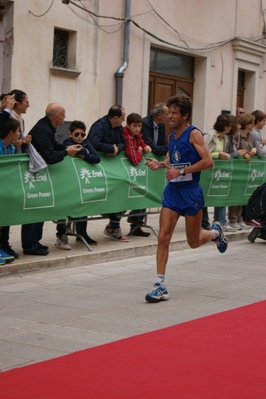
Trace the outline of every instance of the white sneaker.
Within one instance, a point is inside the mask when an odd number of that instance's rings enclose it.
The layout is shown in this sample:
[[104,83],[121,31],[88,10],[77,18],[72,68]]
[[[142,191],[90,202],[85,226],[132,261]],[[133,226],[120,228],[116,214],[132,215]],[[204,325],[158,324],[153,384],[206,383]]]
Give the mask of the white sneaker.
[[224,231],[231,232],[235,232],[236,230],[236,229],[227,224],[226,225],[222,225]]
[[129,242],[129,239],[122,234],[121,228],[113,229],[111,228],[110,224],[108,224],[105,229],[104,232],[104,234],[108,236],[110,238],[116,241],[125,242]]
[[251,226],[249,226],[244,222],[243,221],[239,223],[239,226],[242,228],[240,229],[246,230],[250,229]]
[[62,235],[61,238],[58,237],[56,242],[55,245],[57,248],[65,250],[70,250],[71,248],[71,247],[68,243],[68,239],[67,235]]
[[229,227],[230,225],[233,229],[237,230],[241,230],[242,228],[240,224],[236,223],[229,223]]

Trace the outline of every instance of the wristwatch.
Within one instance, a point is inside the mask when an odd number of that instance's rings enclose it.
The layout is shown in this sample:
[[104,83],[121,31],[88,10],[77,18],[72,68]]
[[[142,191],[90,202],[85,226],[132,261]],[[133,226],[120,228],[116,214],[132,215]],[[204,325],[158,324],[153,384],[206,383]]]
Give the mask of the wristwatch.
[[180,168],[179,171],[181,176],[185,176],[186,174],[184,168]]

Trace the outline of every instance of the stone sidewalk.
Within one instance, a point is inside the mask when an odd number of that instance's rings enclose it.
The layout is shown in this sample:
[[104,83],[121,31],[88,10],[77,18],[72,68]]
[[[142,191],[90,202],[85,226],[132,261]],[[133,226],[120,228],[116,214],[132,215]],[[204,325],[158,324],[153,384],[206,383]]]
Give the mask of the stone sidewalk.
[[[84,244],[76,241],[75,237],[69,235],[69,242],[72,248],[70,251],[58,249],[55,245],[56,239],[56,224],[52,222],[45,222],[44,226],[42,244],[49,246],[49,255],[45,256],[40,256],[24,255],[21,246],[21,241],[20,237],[21,231],[21,226],[11,226],[10,235],[10,244],[15,251],[20,254],[20,258],[11,263],[0,267],[0,277],[15,273],[20,273],[47,268],[57,268],[74,267],[86,264],[94,264],[136,257],[137,256],[151,255],[156,253],[157,245],[157,236],[149,229],[144,228],[145,231],[151,231],[150,237],[146,238],[134,236],[129,236],[129,243],[121,242],[115,242],[104,235],[103,231],[109,219],[96,220],[89,221],[87,231],[90,236],[98,242],[98,245],[91,246],[92,252],[89,251]],[[185,235],[185,227],[184,218],[181,217],[175,229],[170,247],[171,251],[188,248]],[[148,216],[148,222],[157,232],[159,229],[159,214],[153,214]],[[228,234],[229,240],[239,240],[247,237],[248,231],[242,231]],[[121,218],[121,225],[124,236],[129,233],[130,226],[127,222],[126,218]],[[210,222],[213,217],[213,208],[209,208]]]

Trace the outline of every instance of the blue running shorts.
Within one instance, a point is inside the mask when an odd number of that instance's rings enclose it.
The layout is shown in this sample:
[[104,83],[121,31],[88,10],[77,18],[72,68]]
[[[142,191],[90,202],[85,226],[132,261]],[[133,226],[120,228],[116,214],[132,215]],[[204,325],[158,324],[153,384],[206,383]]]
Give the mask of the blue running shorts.
[[198,184],[187,185],[181,186],[181,184],[175,183],[169,183],[165,188],[163,195],[162,202],[162,207],[168,208],[176,212],[182,216],[186,215],[191,216],[197,214],[200,209],[204,208],[204,200],[203,191],[202,187]]

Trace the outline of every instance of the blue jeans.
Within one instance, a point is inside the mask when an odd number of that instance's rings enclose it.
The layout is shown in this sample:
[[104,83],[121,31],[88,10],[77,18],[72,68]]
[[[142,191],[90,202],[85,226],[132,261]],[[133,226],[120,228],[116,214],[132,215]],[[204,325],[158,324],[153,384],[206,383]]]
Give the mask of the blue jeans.
[[116,229],[120,227],[120,222],[121,218],[126,211],[122,211],[122,212],[107,214],[108,218],[109,216],[110,221],[111,222],[109,222],[112,228],[112,229]]
[[223,225],[227,224],[226,215],[226,207],[215,207],[214,210],[214,221],[218,221],[219,222]]

